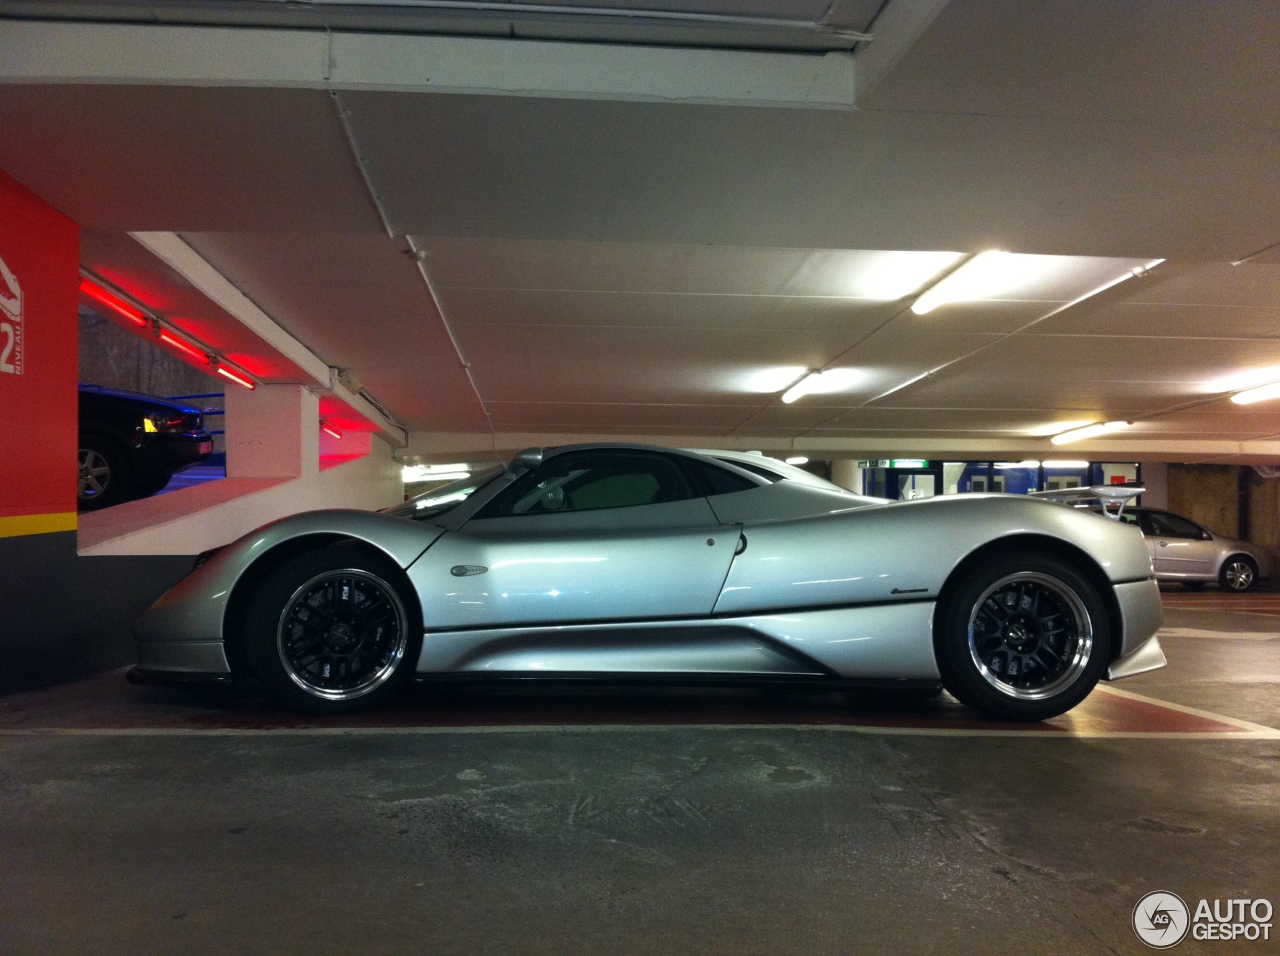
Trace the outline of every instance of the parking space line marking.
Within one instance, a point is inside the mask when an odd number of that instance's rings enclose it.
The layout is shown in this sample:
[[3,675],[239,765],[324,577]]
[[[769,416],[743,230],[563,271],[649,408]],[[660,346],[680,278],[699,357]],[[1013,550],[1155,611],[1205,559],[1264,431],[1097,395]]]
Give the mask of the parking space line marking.
[[1280,736],[1280,730],[1263,725],[1151,697],[1122,689],[1106,684],[1099,684],[1095,690],[1121,698],[1142,702],[1236,727],[1247,733]]
[[632,724],[589,725],[577,724],[470,726],[464,727],[349,727],[325,728],[55,728],[0,729],[0,737],[271,737],[276,736],[321,737],[346,736],[557,733],[576,732],[582,733],[688,731],[787,731],[909,736],[1063,739],[1226,740],[1280,740],[1280,731],[1254,724],[1255,730],[1193,732],[1189,731],[1026,730],[969,728],[951,728],[841,724]]

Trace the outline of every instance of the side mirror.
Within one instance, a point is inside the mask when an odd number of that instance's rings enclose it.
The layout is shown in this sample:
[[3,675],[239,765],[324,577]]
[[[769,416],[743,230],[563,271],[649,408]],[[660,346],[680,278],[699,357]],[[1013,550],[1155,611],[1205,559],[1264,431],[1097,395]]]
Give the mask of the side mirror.
[[507,470],[509,474],[518,474],[536,469],[543,461],[544,453],[542,448],[529,448],[517,455],[508,466]]

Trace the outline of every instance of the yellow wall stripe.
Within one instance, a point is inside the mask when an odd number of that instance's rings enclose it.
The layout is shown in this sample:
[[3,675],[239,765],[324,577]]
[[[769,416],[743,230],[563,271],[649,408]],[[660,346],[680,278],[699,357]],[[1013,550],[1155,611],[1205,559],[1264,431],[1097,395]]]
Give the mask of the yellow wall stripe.
[[77,512],[0,517],[0,538],[27,535],[77,530]]

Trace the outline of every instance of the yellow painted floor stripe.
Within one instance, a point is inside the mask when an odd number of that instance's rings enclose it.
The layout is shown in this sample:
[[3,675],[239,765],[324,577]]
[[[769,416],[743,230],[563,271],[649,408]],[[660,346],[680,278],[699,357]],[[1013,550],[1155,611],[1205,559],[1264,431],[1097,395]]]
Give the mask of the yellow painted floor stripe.
[[0,517],[0,538],[18,536],[78,530],[77,513],[73,512]]

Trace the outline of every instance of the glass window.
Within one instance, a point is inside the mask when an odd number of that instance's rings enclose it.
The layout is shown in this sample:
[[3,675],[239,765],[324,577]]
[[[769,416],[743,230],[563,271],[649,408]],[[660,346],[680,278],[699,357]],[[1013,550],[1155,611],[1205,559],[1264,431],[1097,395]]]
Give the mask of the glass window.
[[[692,459],[684,459],[683,463],[690,466],[700,474],[708,495],[713,496],[750,490],[760,486],[746,478],[710,464]],[[730,463],[754,472],[755,470],[735,462]],[[770,480],[774,481],[778,480],[775,475]]]
[[564,454],[549,459],[533,472],[522,477],[480,511],[475,517],[482,518],[596,510],[682,500],[698,497],[675,463],[665,455],[630,451],[590,451]]
[[1146,513],[1152,529],[1151,533],[1157,536],[1199,539],[1204,539],[1203,529],[1186,518],[1169,513],[1152,511]]
[[764,467],[751,463],[735,460],[726,460],[728,463],[757,475],[771,482],[776,482],[782,480],[782,476]]

